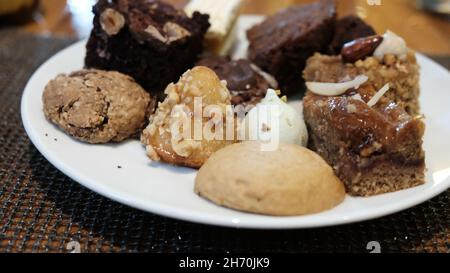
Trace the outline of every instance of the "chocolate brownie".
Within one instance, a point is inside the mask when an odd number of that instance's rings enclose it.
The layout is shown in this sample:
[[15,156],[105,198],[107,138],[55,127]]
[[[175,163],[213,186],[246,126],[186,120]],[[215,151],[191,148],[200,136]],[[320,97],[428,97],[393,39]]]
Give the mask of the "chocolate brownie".
[[206,32],[209,27],[208,16],[194,11],[191,19],[185,13],[162,1],[150,0],[99,0],[93,9],[94,15],[94,27],[88,42],[85,63],[86,67],[118,71],[131,76],[148,91],[162,99],[164,90],[168,84],[177,80],[185,71],[193,66],[198,54],[202,51],[203,39]]
[[306,60],[316,52],[322,52],[327,49],[333,37],[336,19],[336,5],[335,1],[329,0],[323,0],[315,3],[291,7],[281,11],[267,18],[264,22],[251,28],[247,33],[248,39],[250,43],[249,50],[249,59],[264,70],[275,76],[281,86],[282,92],[287,93],[298,92],[302,85],[301,73],[305,66]]
[[197,65],[208,67],[215,71],[221,80],[227,80],[227,87],[230,91],[232,98],[231,102],[235,105],[241,105],[245,106],[250,105],[254,105],[258,103],[264,98],[266,93],[269,88],[275,89],[278,88],[278,83],[272,76],[264,72],[251,62],[245,59],[232,60],[228,57],[222,57],[214,55],[210,55],[204,57],[197,62]]
[[364,37],[372,36],[376,34],[376,31],[369,25],[359,17],[352,15],[338,19],[336,24],[334,36],[327,53],[331,55],[339,55],[345,43]]
[[310,135],[310,148],[318,152],[334,169],[339,178],[344,182],[347,190],[351,195],[362,196],[368,196],[400,190],[423,184],[425,167],[424,154],[422,147],[422,139],[424,134],[425,126],[420,116],[410,116],[404,109],[401,102],[397,103],[387,97],[382,97],[372,108],[367,103],[377,91],[371,84],[365,84],[357,90],[349,90],[345,95],[330,97],[320,96],[308,91],[304,99],[304,115]]

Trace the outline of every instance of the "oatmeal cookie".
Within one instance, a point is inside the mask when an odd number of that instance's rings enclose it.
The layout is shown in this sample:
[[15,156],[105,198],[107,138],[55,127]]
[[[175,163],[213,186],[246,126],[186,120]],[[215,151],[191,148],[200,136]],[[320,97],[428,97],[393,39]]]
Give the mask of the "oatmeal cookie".
[[45,88],[43,95],[44,113],[47,119],[58,126],[70,135],[84,142],[94,143],[120,142],[134,135],[145,126],[148,117],[154,108],[155,100],[139,85],[130,77],[117,72],[109,72],[97,70],[81,70],[68,75],[62,74],[49,82]]

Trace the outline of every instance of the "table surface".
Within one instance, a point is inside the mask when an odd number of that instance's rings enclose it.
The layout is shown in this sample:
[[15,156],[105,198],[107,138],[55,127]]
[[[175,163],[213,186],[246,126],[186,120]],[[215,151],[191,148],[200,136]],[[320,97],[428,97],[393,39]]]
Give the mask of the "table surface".
[[[194,224],[161,217],[130,208],[102,197],[84,188],[61,173],[45,160],[30,142],[21,124],[20,115],[20,100],[23,88],[34,70],[54,53],[75,41],[76,37],[68,38],[47,37],[33,35],[14,29],[2,29],[0,33],[0,138],[0,220],[0,252],[68,252],[70,242],[80,246],[80,252],[195,252],[235,253],[250,252],[288,253],[303,252],[367,252],[366,245],[373,240],[380,243],[382,252],[439,252],[450,253],[450,190],[421,205],[403,212],[371,221],[349,225],[316,229],[283,231],[261,230],[242,230]],[[449,67],[449,58],[437,57],[436,60]]]
[[[442,55],[450,55],[450,20],[446,17],[419,10],[415,7],[415,0],[380,0],[381,5],[369,5],[368,2],[377,2],[370,0],[338,0],[339,15],[356,14],[368,21],[379,33],[383,33],[387,28],[399,34],[407,40],[410,47],[427,54]],[[34,21],[23,28],[34,33],[82,38],[88,36],[91,28],[91,4],[97,0],[41,0],[41,11]],[[245,1],[240,13],[271,14],[282,8],[301,3],[310,2],[312,0],[242,0]],[[185,0],[166,0],[181,8],[187,1]]]

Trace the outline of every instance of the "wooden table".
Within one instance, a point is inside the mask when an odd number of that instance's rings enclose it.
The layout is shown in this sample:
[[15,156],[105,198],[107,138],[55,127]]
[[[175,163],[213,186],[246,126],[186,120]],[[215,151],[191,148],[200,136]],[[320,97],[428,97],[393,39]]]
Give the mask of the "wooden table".
[[[370,0],[339,0],[339,12],[340,16],[348,14],[357,14],[373,25],[378,32],[382,33],[388,28],[402,36],[406,39],[410,47],[427,54],[442,55],[450,55],[450,22],[447,18],[416,9],[414,0],[381,0],[381,5],[369,5],[368,2],[377,2]],[[96,0],[41,0],[41,14],[36,17],[36,21],[23,27],[31,32],[52,35],[63,35],[82,38],[89,35],[92,19],[91,6]],[[245,0],[241,13],[271,14],[282,8],[292,5],[312,1],[304,0]],[[188,0],[166,0],[181,8]]]

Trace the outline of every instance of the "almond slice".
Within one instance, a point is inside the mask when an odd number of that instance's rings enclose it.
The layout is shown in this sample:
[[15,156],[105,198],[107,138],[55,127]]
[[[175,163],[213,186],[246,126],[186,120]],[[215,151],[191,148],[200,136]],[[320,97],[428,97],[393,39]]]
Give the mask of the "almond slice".
[[338,96],[344,94],[348,90],[352,88],[358,88],[368,80],[368,77],[364,75],[360,75],[351,81],[340,83],[333,83],[311,82],[306,82],[307,89],[318,95],[327,96]]
[[377,104],[379,100],[383,97],[386,92],[389,91],[390,87],[389,83],[384,86],[370,99],[368,103],[367,103],[369,107],[372,107]]

